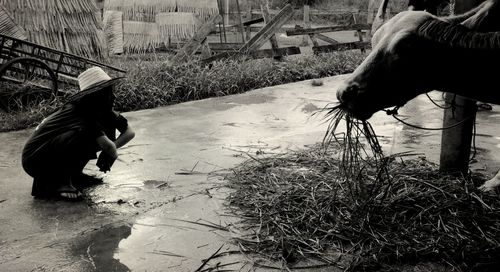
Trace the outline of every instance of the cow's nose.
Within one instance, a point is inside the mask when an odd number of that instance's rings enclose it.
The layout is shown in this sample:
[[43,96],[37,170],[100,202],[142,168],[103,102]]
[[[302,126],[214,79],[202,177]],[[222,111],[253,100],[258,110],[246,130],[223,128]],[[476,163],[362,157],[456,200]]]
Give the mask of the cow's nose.
[[343,83],[339,88],[337,91],[337,99],[338,99],[340,103],[344,103],[349,102],[356,98],[358,94],[359,88],[358,84],[352,83]]

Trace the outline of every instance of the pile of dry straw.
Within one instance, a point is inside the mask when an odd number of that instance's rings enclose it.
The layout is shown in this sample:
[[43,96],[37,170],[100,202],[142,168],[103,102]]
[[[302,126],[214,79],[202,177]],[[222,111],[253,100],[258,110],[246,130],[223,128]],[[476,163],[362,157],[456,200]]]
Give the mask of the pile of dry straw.
[[[242,251],[258,254],[262,257],[285,262],[292,269],[297,260],[314,259],[326,264],[354,271],[365,270],[387,269],[399,265],[431,262],[444,265],[459,272],[500,266],[500,208],[497,196],[482,194],[476,188],[485,180],[480,176],[457,177],[440,173],[435,165],[423,159],[404,159],[400,157],[383,157],[374,133],[369,124],[351,118],[337,107],[329,112],[332,122],[324,144],[284,155],[252,159],[234,169],[227,177],[233,191],[229,199],[230,209],[241,218],[240,228],[245,234],[235,239]],[[347,133],[333,134],[341,119],[347,122]]]

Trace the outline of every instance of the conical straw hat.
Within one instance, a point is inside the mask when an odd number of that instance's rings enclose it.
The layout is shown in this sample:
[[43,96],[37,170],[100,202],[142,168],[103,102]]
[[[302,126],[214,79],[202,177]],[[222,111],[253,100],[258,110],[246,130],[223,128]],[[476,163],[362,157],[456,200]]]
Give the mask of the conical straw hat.
[[87,95],[94,93],[114,84],[118,80],[124,78],[122,77],[112,78],[104,71],[99,67],[92,67],[82,72],[78,77],[78,82],[80,89],[80,91],[69,98],[70,101],[74,101],[79,99]]

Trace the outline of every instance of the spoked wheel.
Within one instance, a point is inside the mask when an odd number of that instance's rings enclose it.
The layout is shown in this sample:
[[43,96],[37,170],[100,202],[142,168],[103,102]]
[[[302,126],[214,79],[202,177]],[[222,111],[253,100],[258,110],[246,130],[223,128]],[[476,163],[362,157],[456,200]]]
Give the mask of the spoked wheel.
[[21,111],[22,109],[31,107],[39,104],[43,101],[55,97],[57,90],[57,78],[55,74],[49,66],[43,62],[37,59],[28,57],[22,57],[13,59],[7,62],[0,67],[0,108],[8,112],[15,111]]

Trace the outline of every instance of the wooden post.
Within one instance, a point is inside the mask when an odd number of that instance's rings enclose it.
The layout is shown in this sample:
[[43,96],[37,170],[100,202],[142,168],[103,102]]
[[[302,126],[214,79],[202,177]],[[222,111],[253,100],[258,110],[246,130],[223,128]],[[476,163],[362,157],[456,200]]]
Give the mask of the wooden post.
[[238,26],[241,36],[243,44],[244,43],[246,42],[245,33],[243,25],[243,23],[241,11],[239,3],[239,0],[236,0],[237,10]]
[[[360,42],[362,43],[364,41],[363,38],[363,33],[362,31],[358,29],[356,33],[357,33],[359,41]],[[357,17],[356,13],[353,12],[352,14],[353,18],[353,23],[356,24],[358,23]],[[363,49],[362,47],[361,52],[365,52],[364,47]]]
[[[306,5],[303,6],[303,18],[304,28],[306,28],[306,29],[311,27],[310,20],[310,6],[306,4]],[[308,35],[304,35],[302,39],[302,43],[301,46],[307,46],[309,45],[308,40]]]
[[[476,105],[476,101],[471,100],[463,97],[457,96],[455,100],[456,105],[455,110],[451,109],[446,109],[444,113],[443,123],[443,127],[447,127],[457,123],[458,122],[464,122],[460,125],[450,129],[444,130],[442,134],[440,162],[440,170],[446,172],[459,172],[465,175],[468,171],[473,127],[475,121]],[[475,1],[473,0],[455,0],[455,13],[462,13],[469,10],[474,7]],[[445,98],[448,103],[451,103],[451,100],[454,95],[447,93]]]
[[[262,15],[264,19],[265,24],[269,23],[271,21],[271,17],[269,13],[269,10],[268,1],[266,0],[265,3],[261,2],[261,9]],[[272,34],[269,40],[271,44],[271,48],[276,51],[279,47],[276,35]]]
[[210,33],[214,29],[216,24],[223,20],[219,14],[213,14],[204,24],[199,27],[194,35],[189,42],[186,43],[177,53],[172,60],[173,63],[179,63],[185,61],[189,58],[201,47],[203,42],[205,42],[207,37]]
[[[222,26],[221,22],[218,23],[219,29],[220,43],[223,43],[223,31],[225,36],[225,25],[223,30],[223,24]],[[223,10],[221,2],[221,0],[217,0],[218,7],[219,11],[219,15],[220,15],[222,19],[223,16]],[[226,41],[226,40],[224,36],[224,41]]]
[[273,36],[276,31],[284,25],[286,21],[287,21],[292,17],[293,13],[293,9],[291,5],[287,4],[282,10],[268,22],[266,24],[261,30],[244,45],[238,50],[243,53],[247,53],[258,49],[269,39]]
[[203,59],[211,57],[212,53],[208,42],[206,38],[201,44],[201,56]]

